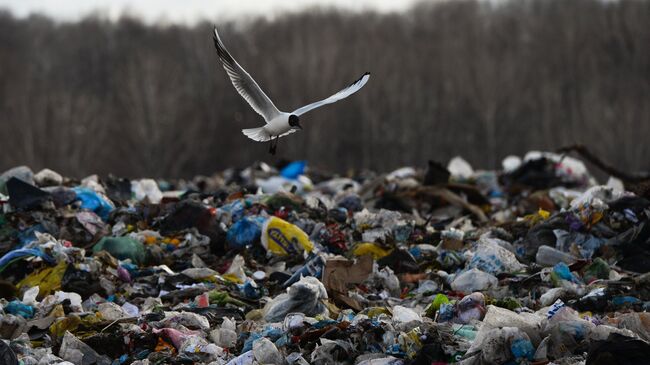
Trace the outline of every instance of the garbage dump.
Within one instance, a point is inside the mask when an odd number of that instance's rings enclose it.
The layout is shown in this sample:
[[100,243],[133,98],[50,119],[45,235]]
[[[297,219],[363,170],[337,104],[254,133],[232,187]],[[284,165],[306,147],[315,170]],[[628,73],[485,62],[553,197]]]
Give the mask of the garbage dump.
[[36,173],[23,165],[0,174],[0,363],[12,365],[80,364],[84,365],[207,364],[213,365],[280,364],[649,364],[650,358],[650,200],[626,190],[619,180],[600,185],[580,159],[550,153],[532,152],[523,157],[509,156],[498,171],[477,170],[459,156],[446,165],[432,160],[426,168],[405,167],[383,175],[366,171],[341,177],[311,167],[303,160],[275,167],[262,163],[187,180],[136,179],[90,176],[78,181],[47,169]]

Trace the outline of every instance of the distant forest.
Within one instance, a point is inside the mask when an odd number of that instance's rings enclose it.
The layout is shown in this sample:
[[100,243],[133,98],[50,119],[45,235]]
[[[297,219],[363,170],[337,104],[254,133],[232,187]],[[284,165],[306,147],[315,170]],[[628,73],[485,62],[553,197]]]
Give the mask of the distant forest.
[[127,176],[183,177],[209,173],[231,166],[245,167],[257,160],[306,159],[315,167],[343,173],[352,169],[369,168],[384,171],[403,165],[422,166],[430,159],[445,163],[451,156],[462,155],[477,168],[499,167],[502,157],[535,149],[549,150],[581,141],[614,165],[627,170],[650,170],[650,1],[548,0],[515,0],[507,2],[455,1],[421,4],[404,13],[347,13],[341,10],[313,10],[279,17],[273,20],[253,19],[218,24],[224,44],[281,109],[289,111],[339,90],[369,70],[373,77],[361,91],[342,102],[310,112],[301,119],[305,130],[280,140],[277,157],[270,157],[267,145],[248,140],[239,130],[261,125],[262,120],[237,94],[217,60],[212,41],[212,21],[192,26],[148,26],[128,16],[116,22],[92,17],[77,23],[58,23],[40,15],[18,20],[7,12],[0,13],[0,170],[24,163],[35,169],[48,167],[70,176],[81,177],[93,173]]

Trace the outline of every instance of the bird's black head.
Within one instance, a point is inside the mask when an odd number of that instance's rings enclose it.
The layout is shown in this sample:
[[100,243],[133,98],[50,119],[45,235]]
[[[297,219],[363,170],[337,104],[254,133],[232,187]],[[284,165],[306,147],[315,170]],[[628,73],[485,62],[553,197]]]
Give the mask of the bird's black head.
[[289,116],[288,122],[290,126],[294,129],[302,129],[302,128],[301,124],[300,126],[299,117],[293,114]]

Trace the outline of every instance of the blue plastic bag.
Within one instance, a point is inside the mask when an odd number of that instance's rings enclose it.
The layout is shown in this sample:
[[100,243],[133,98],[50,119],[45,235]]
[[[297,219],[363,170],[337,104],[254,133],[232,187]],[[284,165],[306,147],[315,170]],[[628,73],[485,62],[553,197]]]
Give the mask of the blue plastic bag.
[[4,307],[4,311],[7,313],[21,316],[26,319],[31,319],[35,313],[35,309],[31,306],[24,304],[21,301],[15,300],[10,302]]
[[37,240],[36,232],[43,233],[49,233],[47,229],[43,225],[39,223],[26,229],[19,232],[18,234],[18,238],[20,242],[21,247],[30,243]]
[[240,199],[224,205],[219,208],[219,210],[229,213],[231,217],[232,222],[236,222],[243,218],[246,211],[245,212],[246,205],[243,200]]
[[231,226],[226,235],[226,240],[231,248],[242,249],[260,240],[262,227],[265,219],[262,217],[246,217],[239,220]]
[[627,305],[637,305],[642,303],[643,302],[639,299],[635,297],[629,296],[617,296],[612,299],[612,304],[617,307],[619,307]]
[[73,189],[77,196],[77,200],[81,202],[81,208],[89,210],[95,213],[105,221],[107,220],[109,215],[114,208],[113,204],[109,201],[94,191],[90,189],[82,187],[76,187]]
[[283,335],[283,331],[278,328],[268,327],[262,331],[257,333],[251,333],[249,337],[245,342],[241,352],[243,353],[252,350],[254,342],[264,337],[269,338],[272,342],[277,340]]
[[569,267],[563,262],[560,262],[554,266],[552,274],[556,275],[559,279],[563,279],[568,281],[575,282],[575,283],[579,282],[578,278],[574,276]]
[[280,175],[288,179],[295,179],[304,173],[307,162],[305,161],[294,161],[285,166],[280,172]]
[[535,349],[532,344],[530,340],[523,338],[515,339],[511,344],[511,351],[516,359],[522,359],[533,360],[535,352]]
[[45,261],[50,264],[56,263],[54,259],[50,256],[46,254],[39,249],[31,248],[27,249],[21,248],[9,252],[0,258],[0,273],[10,264],[25,257],[29,257],[33,256],[40,257]]

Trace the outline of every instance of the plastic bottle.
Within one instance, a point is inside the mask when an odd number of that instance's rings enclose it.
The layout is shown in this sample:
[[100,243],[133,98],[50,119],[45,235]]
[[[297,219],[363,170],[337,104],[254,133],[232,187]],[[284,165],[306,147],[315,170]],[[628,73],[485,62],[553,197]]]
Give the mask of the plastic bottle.
[[544,245],[539,247],[536,256],[536,260],[537,264],[544,266],[553,266],[560,262],[571,264],[577,261],[577,258],[576,258],[570,254],[561,251],[549,246]]

